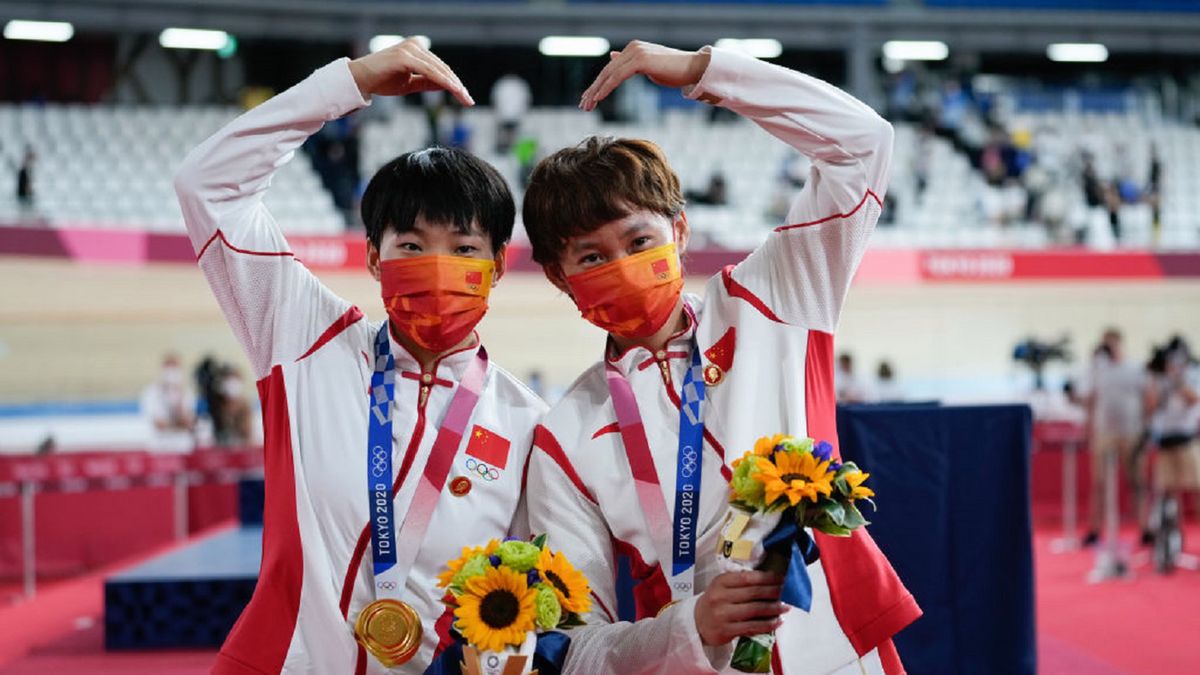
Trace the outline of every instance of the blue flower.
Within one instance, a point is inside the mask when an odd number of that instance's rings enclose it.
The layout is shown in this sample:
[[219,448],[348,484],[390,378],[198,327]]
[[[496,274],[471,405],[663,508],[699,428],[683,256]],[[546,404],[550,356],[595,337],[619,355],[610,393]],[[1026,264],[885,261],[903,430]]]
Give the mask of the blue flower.
[[501,557],[498,555],[490,555],[489,560],[490,564],[494,567],[499,567],[501,564]]
[[827,441],[822,441],[817,443],[812,452],[813,452],[814,457],[821,461],[827,461],[832,460],[833,447]]
[[527,586],[532,587],[541,581],[540,574],[537,569],[533,569],[527,572]]

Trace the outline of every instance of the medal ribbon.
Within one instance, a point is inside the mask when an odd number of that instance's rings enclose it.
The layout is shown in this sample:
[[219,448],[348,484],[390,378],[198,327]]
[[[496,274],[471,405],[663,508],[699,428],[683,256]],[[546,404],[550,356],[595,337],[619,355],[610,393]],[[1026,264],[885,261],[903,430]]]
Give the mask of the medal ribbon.
[[[685,375],[681,394],[679,439],[677,452],[674,515],[670,514],[652,456],[641,415],[629,381],[614,364],[607,363],[606,378],[648,533],[659,552],[660,563],[666,572],[665,561],[671,560],[669,579],[672,601],[684,600],[694,594],[695,553],[698,524],[703,460],[703,403],[706,395],[699,349],[693,336],[691,347],[691,364]],[[673,533],[669,547],[658,534],[669,529]]]
[[[395,521],[395,507],[391,492],[393,479],[392,456],[392,404],[395,398],[395,366],[385,323],[378,332],[375,344],[375,363],[370,392],[367,475],[373,567],[377,597],[398,599],[418,554],[465,430],[483,387],[488,361],[486,350],[481,346],[463,376],[449,406],[397,535]],[[401,541],[406,544],[402,549],[398,545]]]

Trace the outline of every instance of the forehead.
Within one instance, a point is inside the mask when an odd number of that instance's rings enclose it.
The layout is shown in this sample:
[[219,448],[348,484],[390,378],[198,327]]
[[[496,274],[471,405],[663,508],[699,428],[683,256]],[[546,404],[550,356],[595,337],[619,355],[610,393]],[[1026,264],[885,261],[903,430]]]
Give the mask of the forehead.
[[603,224],[589,232],[583,233],[569,237],[566,243],[569,251],[601,246],[611,243],[618,244],[630,236],[656,232],[662,233],[669,232],[672,221],[667,216],[646,210],[639,210],[623,217]]
[[383,238],[395,237],[402,235],[416,235],[422,237],[475,236],[490,239],[490,235],[475,218],[465,225],[450,221],[433,221],[426,218],[423,214],[419,214],[414,220],[411,227],[402,229],[396,226],[389,227],[384,233]]

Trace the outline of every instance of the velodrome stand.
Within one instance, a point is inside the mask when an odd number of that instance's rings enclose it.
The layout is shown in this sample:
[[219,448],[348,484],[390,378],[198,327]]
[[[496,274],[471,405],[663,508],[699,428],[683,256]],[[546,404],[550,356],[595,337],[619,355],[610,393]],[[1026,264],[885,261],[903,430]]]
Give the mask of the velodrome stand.
[[215,648],[220,646],[254,591],[261,562],[263,486],[262,479],[244,479],[239,484],[239,527],[221,532],[172,551],[110,577],[104,583],[104,609],[105,647],[110,650],[132,650],[158,648]]

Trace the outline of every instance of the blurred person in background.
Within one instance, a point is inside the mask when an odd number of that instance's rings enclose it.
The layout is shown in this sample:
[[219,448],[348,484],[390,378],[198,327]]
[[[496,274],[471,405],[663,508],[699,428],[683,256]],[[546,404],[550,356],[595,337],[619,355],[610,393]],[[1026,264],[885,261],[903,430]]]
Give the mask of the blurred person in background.
[[849,352],[843,352],[838,356],[835,374],[835,386],[837,403],[858,403],[865,402],[869,397],[866,385],[854,371],[854,358]]
[[903,392],[896,379],[894,371],[889,361],[881,359],[877,369],[874,394],[874,400],[881,402],[898,402],[904,399]]
[[[1115,456],[1118,467],[1124,467],[1131,481],[1136,475],[1135,449],[1143,430],[1143,393],[1145,377],[1142,367],[1125,358],[1123,335],[1117,328],[1107,328],[1095,352],[1080,385],[1080,394],[1087,403],[1089,414],[1089,443],[1092,453],[1092,476],[1089,503],[1089,528],[1084,540],[1085,546],[1098,542],[1103,515],[1105,488],[1110,475],[1106,468]],[[1120,469],[1111,476],[1115,481]]]
[[19,207],[23,216],[31,215],[34,209],[35,195],[33,179],[33,173],[36,156],[32,148],[27,146],[17,172],[16,196]]
[[726,177],[719,170],[712,174],[706,187],[703,191],[697,190],[691,190],[685,193],[685,198],[688,202],[703,205],[721,206],[728,204],[728,194]]
[[[1192,366],[1185,342],[1172,340],[1171,344],[1156,351],[1151,363],[1151,374],[1146,387],[1146,405],[1150,418],[1150,433],[1158,452],[1154,465],[1155,514],[1159,512],[1159,506],[1165,497],[1200,489],[1200,447],[1197,442],[1197,434],[1200,429],[1200,395],[1193,383],[1189,381],[1189,370]],[[1143,543],[1150,543],[1151,538],[1143,534]]]
[[188,383],[178,355],[171,352],[164,357],[158,377],[142,393],[140,405],[142,415],[152,426],[151,450],[157,452],[187,453],[193,450],[196,401],[195,395]]
[[221,370],[219,385],[218,405],[214,415],[220,419],[220,423],[216,425],[221,431],[216,436],[217,445],[225,447],[244,447],[250,444],[253,437],[251,424],[253,416],[253,412],[242,375],[239,369],[231,365],[225,365]]
[[495,150],[497,154],[503,155],[508,153],[518,139],[522,120],[526,115],[532,102],[532,95],[528,83],[518,75],[510,73],[502,76],[495,83],[491,91],[491,103],[496,116],[497,126],[495,133]]

